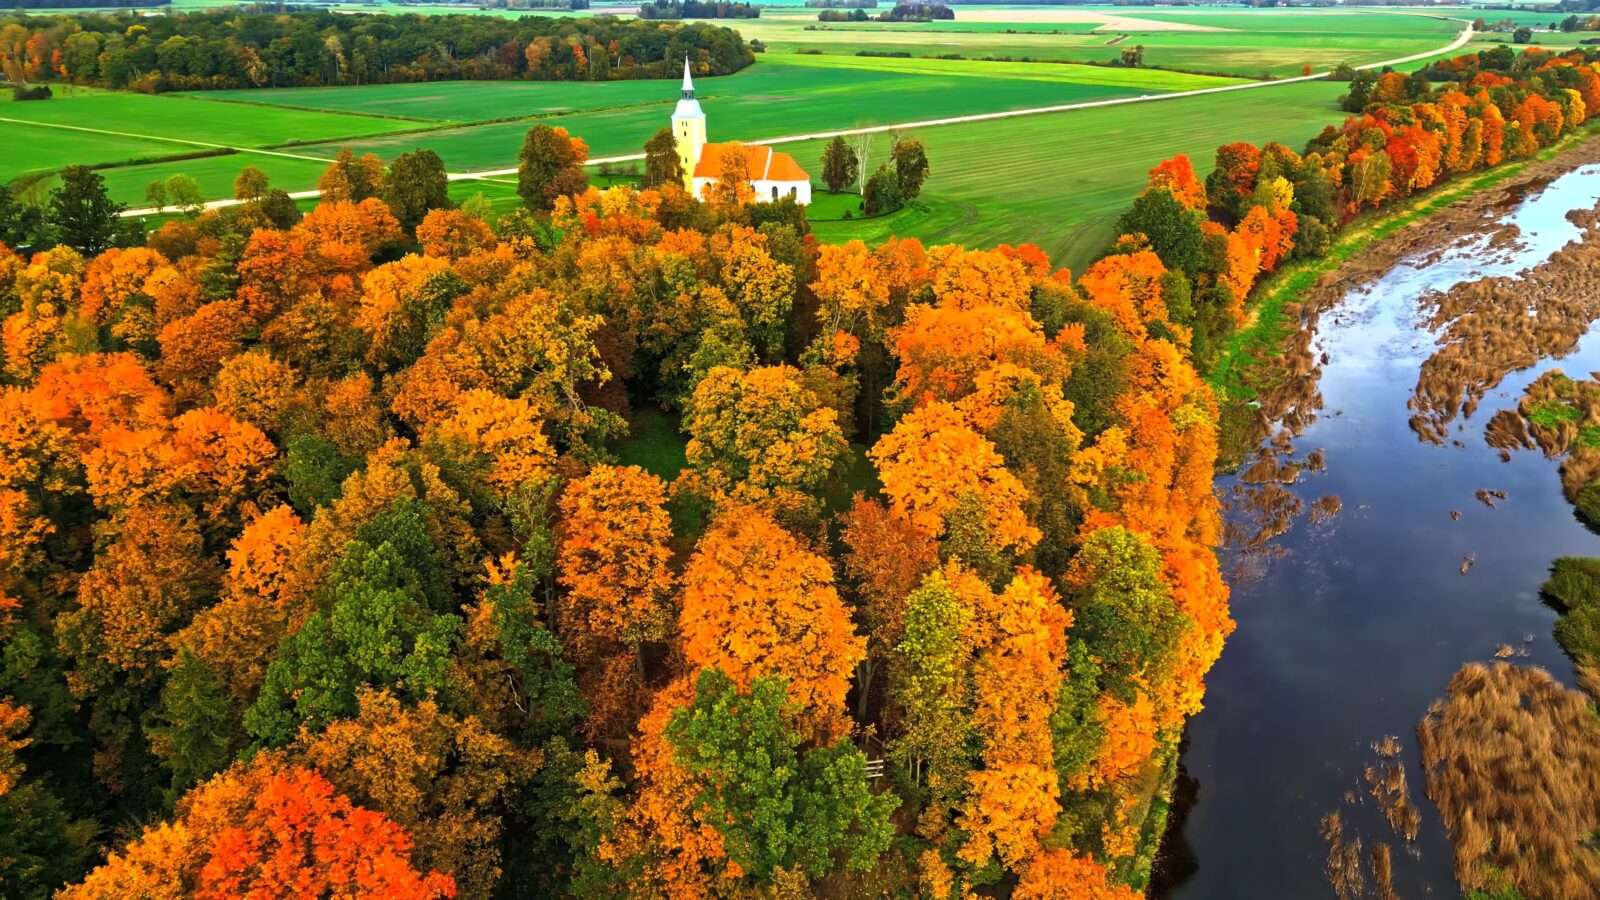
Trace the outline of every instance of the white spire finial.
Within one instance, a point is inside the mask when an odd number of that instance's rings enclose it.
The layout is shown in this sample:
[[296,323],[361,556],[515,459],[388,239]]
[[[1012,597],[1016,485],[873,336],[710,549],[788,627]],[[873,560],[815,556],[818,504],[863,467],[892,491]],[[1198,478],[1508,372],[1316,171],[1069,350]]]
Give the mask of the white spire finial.
[[686,52],[684,59],[684,70],[682,86],[683,96],[687,98],[693,98],[693,87],[688,56]]

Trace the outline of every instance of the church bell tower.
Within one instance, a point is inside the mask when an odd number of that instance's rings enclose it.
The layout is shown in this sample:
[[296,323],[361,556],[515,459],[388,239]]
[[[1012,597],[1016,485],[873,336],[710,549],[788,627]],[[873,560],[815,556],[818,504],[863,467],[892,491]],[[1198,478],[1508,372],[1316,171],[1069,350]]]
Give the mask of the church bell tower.
[[705,116],[695,96],[687,55],[685,59],[681,96],[672,115],[672,130],[683,176],[685,189],[693,194],[693,172],[706,141],[706,125]]

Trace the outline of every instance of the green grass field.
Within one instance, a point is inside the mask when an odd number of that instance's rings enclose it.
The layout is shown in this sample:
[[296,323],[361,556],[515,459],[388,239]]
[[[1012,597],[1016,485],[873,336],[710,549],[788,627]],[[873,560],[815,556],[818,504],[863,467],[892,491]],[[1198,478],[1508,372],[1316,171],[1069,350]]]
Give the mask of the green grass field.
[[[430,122],[464,122],[666,102],[676,99],[675,84],[654,80],[604,82],[559,82],[455,81],[354,86],[207,91],[193,95],[252,104],[382,116],[402,116]],[[701,79],[709,86],[719,79]]]
[[[182,149],[170,143],[109,136],[0,122],[0,142],[4,142],[8,150],[0,155],[0,185],[20,176],[56,169],[67,162],[90,164],[135,160],[170,155]],[[8,114],[14,104],[0,103],[0,117]]]
[[[926,144],[933,169],[919,202],[891,216],[872,219],[817,221],[813,227],[822,241],[859,239],[875,242],[894,234],[936,242],[959,242],[980,246],[1031,241],[1046,249],[1056,262],[1079,270],[1112,240],[1115,222],[1144,184],[1148,169],[1171,154],[1188,153],[1202,176],[1210,169],[1215,147],[1230,140],[1279,141],[1297,150],[1316,133],[1342,116],[1334,104],[1344,86],[1325,82],[1312,82],[1208,96],[923,129],[914,135]],[[805,164],[820,157],[821,142],[784,147]]]
[[[1166,92],[1230,83],[1225,79],[1158,71],[1044,64],[967,63],[933,60],[796,56],[782,60],[770,56],[739,74],[695,82],[715,139],[759,139],[922,118],[944,117]],[[587,84],[555,84],[459,82],[322,89],[287,89],[227,93],[276,106],[273,111],[298,114],[299,109],[334,103],[347,110],[428,118],[529,115],[570,108],[574,112],[541,116],[537,121],[565,127],[588,143],[593,158],[636,153],[648,137],[667,123],[676,95],[676,84],[652,81]],[[389,158],[420,147],[436,151],[453,172],[513,166],[523,136],[534,120],[524,119],[295,147],[294,152],[331,159],[343,146]]]
[[104,179],[111,197],[135,207],[143,207],[145,188],[153,181],[181,173],[194,178],[200,186],[203,196],[209,199],[233,197],[233,180],[245,165],[254,166],[268,175],[274,187],[292,191],[313,188],[327,165],[320,162],[247,154],[232,154],[221,156],[135,166],[103,169],[99,173]]
[[208,144],[248,148],[268,147],[294,141],[352,138],[416,127],[418,123],[369,116],[257,106],[172,95],[156,96],[61,86],[49,101],[14,102],[7,91],[0,103],[0,143],[8,151],[0,154],[0,184],[20,176],[56,170],[70,164],[117,166],[102,171],[118,200],[139,200],[149,180],[180,172],[195,176],[211,196],[229,196],[233,174],[248,162],[303,184],[307,163],[255,153],[130,167],[119,164],[204,151]]
[[[768,53],[757,64],[731,76],[696,78],[697,93],[707,113],[738,117],[744,109],[805,104],[817,108],[805,117],[806,122],[856,115],[856,109],[926,110],[929,115],[954,115],[1109,96],[1191,89],[1227,83],[1226,79],[1142,69],[1112,69],[1098,66],[1010,63]],[[454,82],[326,88],[298,88],[207,92],[202,96],[315,110],[401,116],[439,122],[464,122],[524,116],[560,117],[587,112],[603,112],[653,104],[669,109],[677,98],[676,84],[659,81],[624,81],[593,83],[531,82]],[[792,132],[820,126],[797,123]]]
[[[973,60],[987,56],[1059,61],[1103,62],[1117,59],[1126,46],[1143,45],[1148,66],[1249,76],[1297,74],[1305,62],[1322,69],[1343,62],[1362,64],[1419,53],[1447,43],[1463,24],[1440,18],[1459,13],[1449,10],[1422,13],[1413,11],[1199,8],[1178,10],[1103,6],[1044,7],[956,6],[957,20],[931,23],[817,23],[814,10],[791,9],[765,10],[761,19],[737,25],[745,37],[762,39],[775,55],[804,50],[850,54],[861,48],[923,56],[958,54]],[[1112,16],[1112,24],[1062,20]],[[1219,30],[1161,30],[1175,25]],[[1014,8],[1015,22],[992,21],[1003,18]]]
[[981,80],[985,86],[995,80],[1015,80],[1110,87],[1141,92],[1177,92],[1237,83],[1243,79],[1140,68],[1129,68],[1053,63],[1005,62],[981,62],[933,58],[888,58],[845,55],[806,55],[796,54],[773,61],[791,68],[840,70],[944,78],[954,77]]
[[[1132,40],[1145,45],[1146,62],[1179,68],[1296,74],[1304,63],[1364,62],[1437,48],[1450,40],[1461,23],[1411,12],[1189,8],[960,6],[956,23],[815,27],[815,10],[770,8],[761,20],[729,23],[770,44],[756,65],[734,75],[696,80],[713,140],[745,140],[1204,88],[1229,80],[1162,69],[972,60],[990,49],[1018,57],[1046,44],[1055,58],[1110,59]],[[297,141],[290,158],[245,151],[225,156],[108,167],[101,172],[116,199],[140,206],[147,184],[182,172],[196,179],[207,198],[230,196],[233,177],[247,163],[265,170],[278,188],[311,189],[325,164],[344,146],[389,158],[420,147],[435,150],[454,172],[511,167],[526,129],[536,122],[562,125],[588,142],[592,158],[636,153],[651,134],[668,123],[677,84],[664,80],[591,83],[466,82],[213,92],[157,97],[84,91],[37,104],[0,103],[0,117],[27,118],[31,124],[0,124],[0,143],[22,147],[24,152],[0,155],[0,179],[77,162],[114,163],[189,151],[190,147],[143,136],[261,148]],[[1198,97],[920,129],[934,172],[919,202],[887,218],[842,218],[853,198],[820,196],[813,217],[822,238],[880,240],[892,233],[981,245],[1034,241],[1063,264],[1079,269],[1108,243],[1116,221],[1158,160],[1187,152],[1204,173],[1218,143],[1279,140],[1295,147],[1341,116],[1333,104],[1343,85],[1308,82]],[[455,182],[450,193],[459,201],[481,194],[500,213],[516,206],[514,178]],[[808,140],[782,147],[815,173],[822,143]],[[894,48],[899,41],[915,58],[857,57],[856,48]],[[126,134],[112,136],[49,127],[74,124]],[[969,59],[933,59],[948,47]],[[868,165],[876,165],[888,145],[884,136]],[[794,52],[814,42],[823,54]]]
[[362,136],[416,127],[416,123],[358,115],[286,109],[223,102],[181,95],[155,95],[68,88],[49,101],[0,104],[0,116],[43,124],[67,125],[239,147],[266,147],[288,143]]

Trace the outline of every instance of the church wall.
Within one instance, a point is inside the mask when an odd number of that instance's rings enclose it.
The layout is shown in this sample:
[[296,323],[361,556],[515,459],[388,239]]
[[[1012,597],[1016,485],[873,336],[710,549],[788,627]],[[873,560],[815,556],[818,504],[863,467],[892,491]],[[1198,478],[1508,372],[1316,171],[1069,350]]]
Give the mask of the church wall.
[[[767,202],[789,196],[792,190],[797,203],[801,205],[810,205],[812,197],[812,186],[810,181],[778,181],[760,179],[750,182],[757,202]],[[705,188],[715,183],[716,179],[707,177],[695,177],[692,189],[695,196],[702,197]]]

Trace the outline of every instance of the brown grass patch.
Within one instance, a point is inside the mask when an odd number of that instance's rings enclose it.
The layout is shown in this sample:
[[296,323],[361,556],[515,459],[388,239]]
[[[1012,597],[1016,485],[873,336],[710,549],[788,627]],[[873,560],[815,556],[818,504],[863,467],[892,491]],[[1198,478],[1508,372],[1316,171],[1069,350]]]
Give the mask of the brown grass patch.
[[1336,495],[1324,495],[1313,502],[1311,506],[1310,521],[1314,524],[1320,524],[1336,517],[1342,508],[1342,500]]
[[1591,221],[1578,238],[1545,261],[1516,276],[1487,278],[1458,284],[1446,291],[1425,294],[1421,301],[1429,329],[1440,333],[1441,348],[1422,364],[1411,405],[1415,411],[1410,426],[1425,441],[1444,444],[1450,424],[1458,414],[1470,417],[1486,392],[1499,383],[1508,373],[1532,366],[1541,359],[1570,353],[1600,313],[1600,240]]
[[1560,473],[1564,492],[1570,502],[1581,488],[1600,477],[1600,383],[1593,379],[1575,380],[1558,368],[1544,373],[1527,386],[1516,411],[1502,410],[1491,419],[1486,430],[1486,438],[1491,445],[1506,450],[1539,448],[1549,459],[1561,459]]
[[1473,663],[1462,668],[1452,679],[1447,697],[1434,703],[1418,728],[1428,792],[1441,813],[1456,851],[1455,874],[1463,889],[1492,891],[1514,886],[1526,896],[1556,900],[1592,899],[1600,889],[1600,854],[1594,846],[1600,827],[1600,719],[1583,693],[1567,690],[1542,669]]
[[1396,833],[1407,842],[1414,841],[1420,827],[1420,813],[1411,799],[1404,766],[1401,762],[1384,762],[1366,767],[1364,775],[1371,796],[1377,801],[1387,820]]
[[1365,890],[1361,851],[1362,843],[1359,837],[1346,838],[1341,813],[1334,811],[1324,816],[1321,822],[1321,835],[1328,848],[1325,871],[1330,884],[1340,900],[1352,900],[1363,895]]
[[1379,900],[1400,900],[1393,886],[1392,879],[1392,858],[1390,846],[1386,843],[1378,843],[1372,850],[1371,864]]

